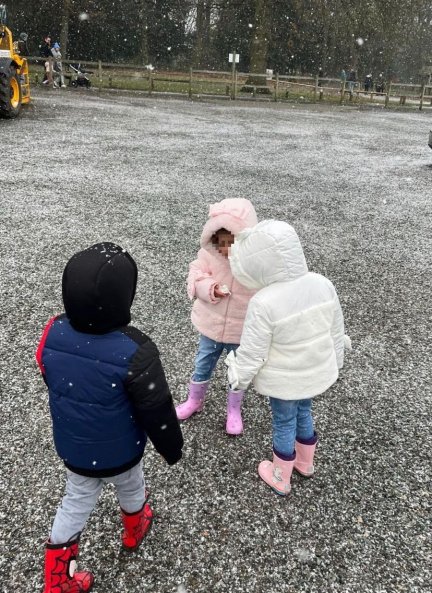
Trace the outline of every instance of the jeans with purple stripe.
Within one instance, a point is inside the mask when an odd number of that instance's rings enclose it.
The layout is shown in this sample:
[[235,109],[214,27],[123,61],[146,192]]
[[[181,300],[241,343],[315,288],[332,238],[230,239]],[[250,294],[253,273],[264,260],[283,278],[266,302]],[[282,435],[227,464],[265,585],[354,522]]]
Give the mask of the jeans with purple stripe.
[[304,444],[313,444],[316,439],[311,411],[312,405],[312,398],[299,400],[286,400],[270,397],[270,404],[272,411],[273,445],[274,453],[279,457],[286,460],[294,460],[295,442],[296,439]]

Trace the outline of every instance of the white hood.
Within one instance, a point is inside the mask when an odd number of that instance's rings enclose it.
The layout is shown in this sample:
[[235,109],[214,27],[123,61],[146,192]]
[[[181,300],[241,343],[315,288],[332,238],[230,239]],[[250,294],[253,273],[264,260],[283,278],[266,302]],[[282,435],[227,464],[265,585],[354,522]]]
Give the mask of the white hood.
[[246,229],[238,234],[231,248],[231,254],[229,258],[232,272],[237,281],[249,289],[258,290],[276,282],[284,282],[296,279],[308,273],[308,269],[300,241],[293,227],[283,221],[267,220],[259,223],[252,228]]

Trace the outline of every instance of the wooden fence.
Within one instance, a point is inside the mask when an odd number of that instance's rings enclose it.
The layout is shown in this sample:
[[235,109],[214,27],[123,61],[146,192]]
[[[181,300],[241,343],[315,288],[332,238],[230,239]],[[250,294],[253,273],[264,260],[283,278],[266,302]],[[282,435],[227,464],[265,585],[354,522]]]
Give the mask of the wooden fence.
[[[236,71],[215,71],[191,69],[187,72],[155,71],[145,66],[136,65],[72,60],[62,60],[64,75],[71,80],[76,75],[68,71],[71,65],[81,64],[82,69],[89,74],[93,86],[101,90],[107,88],[133,90],[139,90],[149,93],[183,94],[190,98],[206,96],[213,97],[225,97],[232,100],[241,99],[248,99],[274,101],[297,100],[368,103],[380,103],[387,107],[391,105],[415,105],[421,110],[425,106],[432,106],[432,84],[410,84],[391,82],[386,83],[385,92],[369,91],[362,90],[357,82],[352,89],[348,83],[335,78],[324,78],[295,75],[272,75],[243,73]],[[35,66],[33,80],[37,85],[44,70],[44,58],[29,56],[28,61]],[[50,57],[50,68],[53,69],[53,61]]]

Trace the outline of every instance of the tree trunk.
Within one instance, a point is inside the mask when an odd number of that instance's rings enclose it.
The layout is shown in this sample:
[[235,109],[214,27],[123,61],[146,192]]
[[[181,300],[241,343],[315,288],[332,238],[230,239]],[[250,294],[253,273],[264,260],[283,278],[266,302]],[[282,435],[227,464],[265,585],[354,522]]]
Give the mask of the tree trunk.
[[194,65],[199,68],[208,66],[208,58],[210,38],[211,1],[207,0],[198,0],[197,3],[196,30],[196,37],[193,61]]
[[259,74],[265,74],[267,66],[268,40],[270,29],[270,19],[271,3],[265,0],[255,0],[255,12],[254,27],[252,31],[252,35],[250,51],[250,75],[246,84],[259,86],[266,85],[266,79],[262,77],[253,76],[254,73]]
[[68,46],[69,24],[69,19],[71,7],[71,0],[63,0],[62,6],[61,19],[61,23],[60,42],[62,57],[67,58],[68,56]]
[[149,62],[148,32],[148,9],[147,0],[140,0],[137,15],[138,24],[139,44],[139,60],[141,65],[147,65]]

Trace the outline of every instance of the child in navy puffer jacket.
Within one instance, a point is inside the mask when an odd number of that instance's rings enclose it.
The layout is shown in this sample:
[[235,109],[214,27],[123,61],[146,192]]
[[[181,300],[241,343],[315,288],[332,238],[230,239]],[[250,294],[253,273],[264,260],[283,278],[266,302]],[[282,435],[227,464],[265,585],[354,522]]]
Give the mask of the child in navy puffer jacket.
[[123,525],[122,542],[125,550],[133,550],[139,546],[151,525],[153,514],[147,498],[142,467],[142,457],[148,435],[156,449],[171,466],[182,457],[183,439],[157,348],[148,336],[130,326],[130,311],[137,283],[137,267],[131,256],[120,247],[111,243],[100,243],[78,253],[71,258],[64,271],[62,285],[65,313],[50,320],[45,329],[37,351],[36,357],[48,389],[55,447],[67,470],[66,493],[56,515],[46,547],[45,562],[45,593],[80,593],[89,591],[95,581],[91,572],[74,572],[80,535],[105,483],[113,483],[120,505]]

